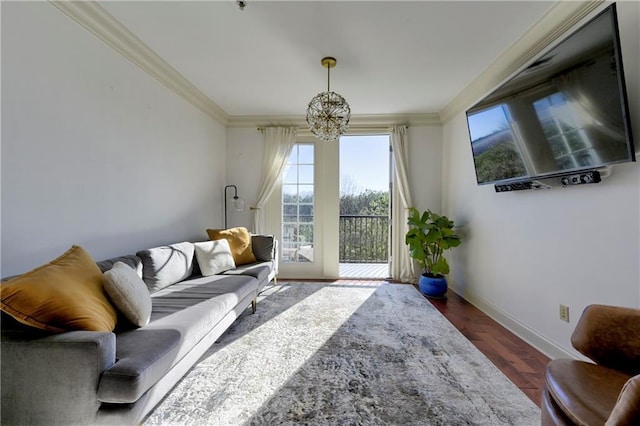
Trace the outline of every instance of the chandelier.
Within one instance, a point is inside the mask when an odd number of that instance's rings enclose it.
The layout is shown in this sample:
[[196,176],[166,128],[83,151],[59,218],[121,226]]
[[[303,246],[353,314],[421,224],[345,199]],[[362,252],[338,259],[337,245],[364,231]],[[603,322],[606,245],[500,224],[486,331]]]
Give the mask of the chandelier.
[[321,60],[322,67],[327,68],[327,91],[318,94],[310,101],[307,110],[306,121],[310,130],[319,140],[330,141],[336,140],[347,131],[350,117],[350,107],[344,98],[340,95],[334,92],[330,91],[330,69],[334,67],[337,62],[335,58],[331,57],[326,57]]

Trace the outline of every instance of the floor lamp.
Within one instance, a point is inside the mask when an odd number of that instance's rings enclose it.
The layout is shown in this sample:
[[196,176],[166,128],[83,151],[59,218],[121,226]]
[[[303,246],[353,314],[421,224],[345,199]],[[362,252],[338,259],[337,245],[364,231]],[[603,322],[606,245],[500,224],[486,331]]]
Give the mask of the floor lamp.
[[245,204],[243,199],[238,197],[236,185],[226,185],[224,188],[224,226],[227,230],[227,191],[230,187],[234,189],[234,194],[232,204],[233,211],[240,212],[244,211]]

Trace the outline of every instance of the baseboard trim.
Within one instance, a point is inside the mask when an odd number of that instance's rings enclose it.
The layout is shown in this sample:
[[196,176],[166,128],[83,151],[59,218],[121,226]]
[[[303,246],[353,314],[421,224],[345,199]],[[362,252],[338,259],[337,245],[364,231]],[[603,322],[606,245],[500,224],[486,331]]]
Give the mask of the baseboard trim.
[[482,298],[469,292],[464,292],[458,291],[450,286],[448,291],[453,291],[465,300],[507,329],[545,355],[552,359],[561,358],[567,358],[576,359],[575,355],[571,353],[540,335],[513,317],[494,305]]

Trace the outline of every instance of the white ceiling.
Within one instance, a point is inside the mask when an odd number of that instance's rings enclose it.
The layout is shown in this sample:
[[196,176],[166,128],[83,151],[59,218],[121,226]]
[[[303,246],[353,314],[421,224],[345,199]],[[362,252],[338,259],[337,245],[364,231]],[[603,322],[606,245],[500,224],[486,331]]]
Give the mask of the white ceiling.
[[326,69],[319,64],[323,56],[335,56],[339,64],[331,72],[331,89],[343,95],[349,103],[353,115],[438,113],[551,8],[555,2],[539,1],[272,1],[248,0],[245,10],[241,11],[234,0],[219,1],[137,1],[99,2],[104,8],[230,116],[299,116],[304,114],[309,100],[318,93],[326,90]]

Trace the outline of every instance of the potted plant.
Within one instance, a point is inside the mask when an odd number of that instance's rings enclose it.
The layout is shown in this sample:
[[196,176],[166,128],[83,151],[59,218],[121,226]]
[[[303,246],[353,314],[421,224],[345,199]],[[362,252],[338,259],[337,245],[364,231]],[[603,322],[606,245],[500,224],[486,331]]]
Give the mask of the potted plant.
[[461,239],[454,232],[454,223],[445,216],[438,215],[428,210],[421,214],[417,209],[411,208],[408,220],[409,229],[405,237],[405,242],[409,247],[411,257],[417,261],[423,270],[419,280],[419,290],[428,297],[443,297],[447,290],[447,283],[444,276],[449,273],[449,266],[443,255],[444,251],[457,246],[461,243]]

